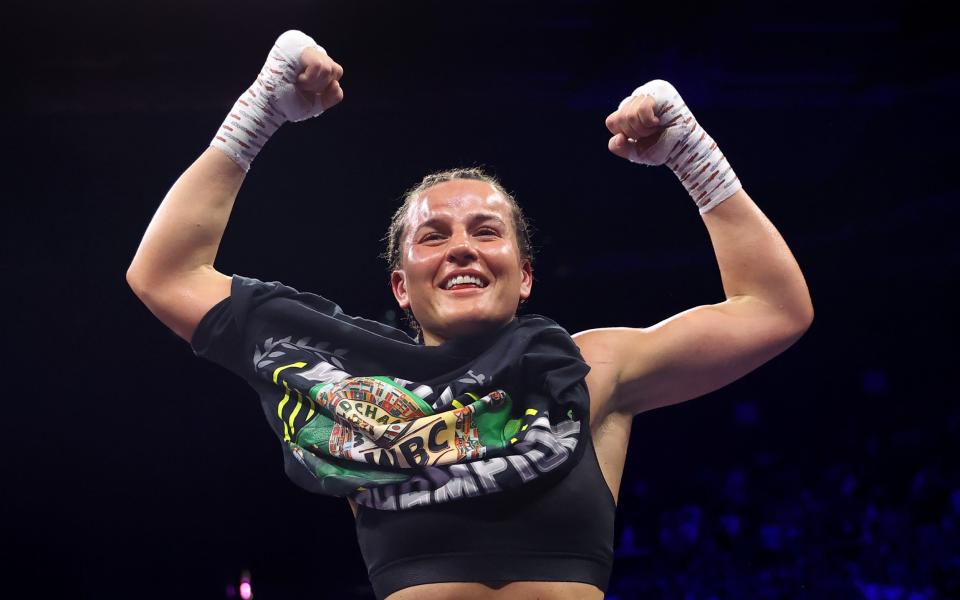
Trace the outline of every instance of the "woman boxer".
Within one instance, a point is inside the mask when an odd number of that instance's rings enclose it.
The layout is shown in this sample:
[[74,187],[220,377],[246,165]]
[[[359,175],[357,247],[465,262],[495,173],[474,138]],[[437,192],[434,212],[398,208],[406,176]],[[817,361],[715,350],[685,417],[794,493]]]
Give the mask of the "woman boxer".
[[292,30],[279,38],[256,82],[239,98],[209,147],[172,187],[150,224],[126,276],[133,290],[154,314],[202,355],[245,378],[258,392],[272,427],[282,442],[287,474],[305,489],[348,498],[356,516],[359,542],[377,597],[395,599],[539,598],[556,600],[602,598],[612,566],[613,516],[633,417],[642,412],[700,396],[734,381],[791,346],[808,329],[814,313],[804,278],[782,237],[748,196],[722,154],[669,83],[656,80],[640,87],[607,118],[611,153],[634,162],[671,167],[697,204],[717,255],[726,301],[691,308],[649,328],[599,328],[570,336],[548,318],[515,313],[532,291],[532,258],[526,225],[520,207],[494,178],[471,168],[430,175],[408,193],[388,233],[391,287],[399,306],[410,313],[420,331],[416,340],[389,326],[346,315],[331,301],[280,284],[218,273],[213,264],[232,206],[250,164],[271,134],[283,123],[314,117],[342,100],[342,68],[306,35]]

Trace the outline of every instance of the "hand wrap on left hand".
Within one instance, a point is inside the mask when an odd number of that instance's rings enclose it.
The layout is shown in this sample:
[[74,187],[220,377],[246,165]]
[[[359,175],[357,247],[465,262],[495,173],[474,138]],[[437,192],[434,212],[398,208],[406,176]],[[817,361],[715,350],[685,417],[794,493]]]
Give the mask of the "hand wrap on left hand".
[[661,80],[653,80],[636,89],[631,96],[623,100],[613,118],[622,111],[637,108],[630,102],[636,98],[649,97],[654,100],[654,114],[659,120],[657,127],[661,130],[659,137],[652,145],[639,142],[635,139],[616,139],[621,135],[628,137],[624,132],[617,135],[611,142],[611,151],[633,162],[654,166],[666,164],[678,177],[698,207],[701,214],[707,212],[742,188],[741,183],[715,142],[699,124],[675,88],[668,82]]

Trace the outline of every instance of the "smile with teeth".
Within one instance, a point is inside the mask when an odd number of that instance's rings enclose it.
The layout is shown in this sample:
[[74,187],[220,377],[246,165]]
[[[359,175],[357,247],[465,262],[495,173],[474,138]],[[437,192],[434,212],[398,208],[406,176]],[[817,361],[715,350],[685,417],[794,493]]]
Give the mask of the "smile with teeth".
[[446,290],[452,289],[455,287],[461,288],[466,287],[473,287],[484,288],[488,284],[478,277],[470,275],[460,275],[447,280],[442,287]]

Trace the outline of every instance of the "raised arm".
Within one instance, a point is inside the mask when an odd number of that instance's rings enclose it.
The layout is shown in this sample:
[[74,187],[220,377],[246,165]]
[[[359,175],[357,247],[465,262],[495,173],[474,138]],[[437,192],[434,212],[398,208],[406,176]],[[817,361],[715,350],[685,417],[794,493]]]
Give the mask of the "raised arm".
[[698,206],[713,245],[721,275],[726,301],[692,308],[648,328],[606,328],[583,332],[574,337],[588,362],[611,380],[614,393],[606,410],[633,414],[698,397],[735,381],[782,352],[802,336],[813,320],[812,302],[800,268],[779,232],[750,198],[712,139],[704,132],[671,85],[655,81],[638,89],[606,122],[611,131],[610,150],[617,155],[643,164],[666,164],[674,170]]
[[214,261],[237,195],[252,161],[272,133],[286,121],[299,121],[315,116],[339,102],[344,96],[338,82],[344,70],[307,36],[292,30],[280,36],[255,82],[236,102],[208,148],[179,178],[165,197],[150,223],[127,273],[127,280],[134,292],[156,317],[183,339],[190,341],[198,323],[206,312],[230,293],[231,278],[214,269]]

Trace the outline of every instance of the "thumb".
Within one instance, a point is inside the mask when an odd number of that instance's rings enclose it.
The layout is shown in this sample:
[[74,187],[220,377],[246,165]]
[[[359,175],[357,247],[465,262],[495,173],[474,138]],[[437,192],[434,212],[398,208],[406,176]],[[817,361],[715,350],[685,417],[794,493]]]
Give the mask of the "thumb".
[[307,91],[317,91],[310,88],[307,84],[316,80],[316,76],[320,66],[313,64],[306,67],[297,77],[298,87],[302,86]]
[[317,70],[317,65],[307,65],[307,68],[302,71],[297,76],[297,81],[300,83],[304,83],[311,80],[310,79]]
[[636,151],[634,143],[629,141],[626,135],[619,133],[611,137],[608,143],[608,149],[615,155],[633,162]]
[[344,95],[343,90],[338,81],[334,80],[317,96],[317,98],[324,110],[328,109],[339,103],[343,99]]

